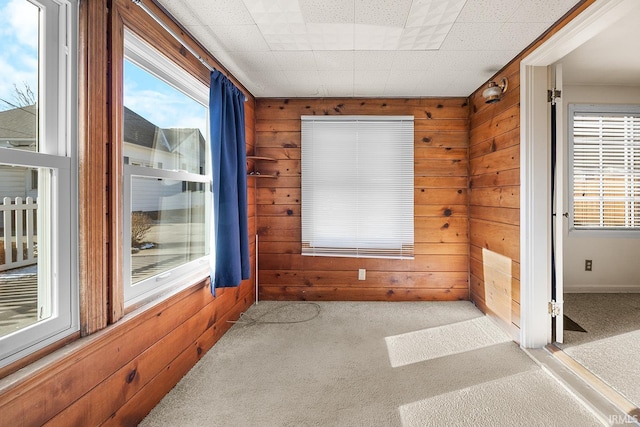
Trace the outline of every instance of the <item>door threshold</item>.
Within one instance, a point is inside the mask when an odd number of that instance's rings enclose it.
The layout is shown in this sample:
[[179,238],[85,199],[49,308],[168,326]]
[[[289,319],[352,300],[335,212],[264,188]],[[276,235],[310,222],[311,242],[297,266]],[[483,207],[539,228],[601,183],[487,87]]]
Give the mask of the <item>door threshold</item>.
[[607,426],[640,426],[640,409],[635,405],[553,344],[549,344],[545,348],[531,349],[523,349],[527,354],[575,396]]

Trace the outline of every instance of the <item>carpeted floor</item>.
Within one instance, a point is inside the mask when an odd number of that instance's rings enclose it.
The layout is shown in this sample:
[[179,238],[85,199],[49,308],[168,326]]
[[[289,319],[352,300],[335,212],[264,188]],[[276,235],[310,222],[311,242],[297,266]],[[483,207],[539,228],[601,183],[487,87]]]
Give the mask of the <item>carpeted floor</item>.
[[[236,324],[156,407],[140,426],[404,426],[584,426],[601,425],[589,411],[533,361],[498,328],[469,302],[378,303],[372,302],[324,302],[316,304],[261,302],[249,310],[243,324]],[[250,323],[249,317],[265,322],[312,320],[300,323]]]
[[558,345],[566,353],[636,405],[640,406],[640,352],[640,294],[633,293],[621,294],[564,294],[564,312],[568,316],[588,332],[565,331],[564,343]]

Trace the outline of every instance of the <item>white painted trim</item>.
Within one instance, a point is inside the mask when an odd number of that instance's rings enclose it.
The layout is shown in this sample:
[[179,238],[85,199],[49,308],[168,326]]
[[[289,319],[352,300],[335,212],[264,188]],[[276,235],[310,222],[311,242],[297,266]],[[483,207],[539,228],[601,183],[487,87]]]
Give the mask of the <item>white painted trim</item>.
[[[527,348],[542,347],[551,341],[551,319],[548,315],[548,304],[550,297],[551,264],[550,260],[551,240],[550,236],[551,218],[550,191],[550,159],[548,141],[548,116],[546,97],[547,75],[546,67],[521,66],[521,99],[528,101],[521,104],[521,188],[520,205],[521,225],[520,229],[521,259],[521,345]],[[538,88],[545,87],[544,91]]]
[[550,300],[550,225],[550,185],[549,181],[550,161],[546,107],[543,113],[541,97],[546,105],[547,76],[546,68],[618,20],[638,5],[637,0],[599,0],[576,17],[520,62],[521,100],[521,210],[521,226],[520,230],[521,250],[521,345],[526,348],[541,347],[551,342],[551,322],[546,303]]
[[534,51],[522,60],[521,64],[536,66],[548,66],[562,58],[616,22],[630,11],[638,6],[637,0],[598,0],[552,36]]

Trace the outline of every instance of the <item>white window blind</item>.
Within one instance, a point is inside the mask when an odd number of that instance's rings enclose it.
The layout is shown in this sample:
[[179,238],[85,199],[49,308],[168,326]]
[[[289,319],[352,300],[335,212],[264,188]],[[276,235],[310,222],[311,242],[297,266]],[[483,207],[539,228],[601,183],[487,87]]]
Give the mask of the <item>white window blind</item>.
[[413,258],[414,236],[414,126],[413,116],[302,116],[302,255],[358,257]]
[[631,229],[640,227],[640,106],[570,105],[569,110],[572,147],[572,160],[573,228],[578,229]]

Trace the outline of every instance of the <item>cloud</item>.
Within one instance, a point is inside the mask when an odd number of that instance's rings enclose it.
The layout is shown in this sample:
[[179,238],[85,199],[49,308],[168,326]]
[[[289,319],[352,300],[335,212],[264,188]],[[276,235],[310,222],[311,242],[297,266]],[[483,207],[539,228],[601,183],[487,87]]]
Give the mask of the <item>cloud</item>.
[[38,8],[29,2],[24,0],[9,0],[3,8],[1,13],[3,17],[3,27],[8,28],[10,32],[14,35],[18,43],[33,49],[37,49],[38,45]]
[[[24,0],[0,0],[0,44],[4,48],[0,50],[0,98],[12,101],[15,99],[15,93],[14,84],[21,88],[26,83],[32,90],[37,91],[38,71],[37,47],[38,43],[38,8]],[[3,102],[0,108],[6,108]]]
[[125,106],[161,128],[198,128],[206,138],[206,124],[208,119],[205,107],[178,91],[154,78],[144,78],[135,79],[125,78],[124,101]]

